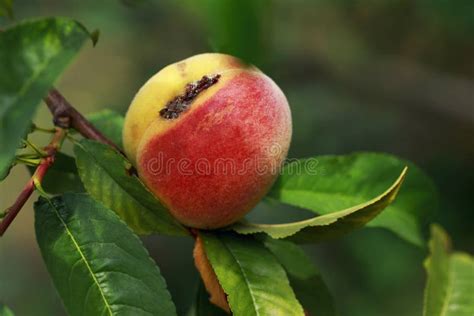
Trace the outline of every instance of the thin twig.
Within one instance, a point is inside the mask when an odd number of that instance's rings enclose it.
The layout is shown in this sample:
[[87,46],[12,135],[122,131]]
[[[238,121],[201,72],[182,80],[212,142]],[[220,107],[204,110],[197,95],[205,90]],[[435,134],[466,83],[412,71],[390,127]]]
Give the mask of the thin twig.
[[52,134],[55,133],[55,129],[53,128],[46,128],[40,127],[35,124],[32,124],[32,128],[35,132],[36,131]]
[[55,156],[63,141],[66,136],[66,130],[58,127],[50,143],[44,149],[47,155],[46,157],[42,158],[40,163],[32,176],[26,184],[24,188],[21,192],[12,206],[8,208],[4,217],[0,222],[0,236],[2,236],[16,217],[35,189],[35,182],[41,182],[49,168],[54,164]]
[[106,137],[99,131],[80,113],[55,89],[51,89],[48,94],[44,99],[49,109],[53,116],[53,122],[57,127],[54,135],[49,145],[44,148],[47,157],[42,158],[33,175],[27,183],[22,191],[17,198],[13,205],[7,209],[6,214],[0,222],[0,236],[3,235],[33,192],[42,181],[48,169],[53,165],[56,154],[67,134],[67,129],[72,127],[80,133],[84,137],[95,140],[108,145],[121,152],[120,148],[114,143]]
[[28,147],[34,151],[39,157],[43,157],[47,155],[46,152],[45,152],[39,148],[34,144],[27,139],[23,139],[22,142]]
[[83,136],[87,138],[92,139],[111,146],[121,153],[121,151],[117,145],[106,137],[99,131],[80,113],[71,105],[59,91],[53,88],[45,98],[45,101],[54,118],[53,120],[55,125],[62,128],[67,128],[71,127],[78,131]]

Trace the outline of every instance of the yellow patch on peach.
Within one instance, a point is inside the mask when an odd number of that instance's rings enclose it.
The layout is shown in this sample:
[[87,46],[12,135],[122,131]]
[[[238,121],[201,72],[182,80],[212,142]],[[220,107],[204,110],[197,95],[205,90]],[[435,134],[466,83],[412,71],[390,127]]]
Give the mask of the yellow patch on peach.
[[[164,130],[169,128],[177,122],[174,120],[168,120],[164,119],[159,116],[159,111],[171,100],[182,93],[187,84],[201,79],[204,75],[221,74],[230,70],[243,67],[242,63],[234,57],[222,54],[207,53],[194,56],[177,63],[165,67],[147,81],[140,89],[133,100],[129,108],[127,113],[123,131],[123,144],[128,158],[135,164],[137,151],[143,136],[150,126],[157,130]],[[208,98],[213,92],[217,91],[216,87],[212,87],[201,94],[199,98]],[[217,85],[222,85],[229,77],[224,74]],[[199,103],[197,99],[192,108]]]

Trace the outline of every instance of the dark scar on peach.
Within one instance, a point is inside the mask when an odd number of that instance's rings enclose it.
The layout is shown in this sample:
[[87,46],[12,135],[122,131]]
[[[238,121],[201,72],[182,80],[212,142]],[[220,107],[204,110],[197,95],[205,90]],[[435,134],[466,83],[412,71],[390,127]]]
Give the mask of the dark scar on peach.
[[165,119],[169,120],[178,118],[182,112],[186,111],[190,106],[193,100],[203,91],[216,84],[221,76],[219,73],[214,75],[204,75],[201,79],[187,84],[185,88],[185,92],[182,94],[177,96],[167,103],[165,107],[159,111],[159,115]]

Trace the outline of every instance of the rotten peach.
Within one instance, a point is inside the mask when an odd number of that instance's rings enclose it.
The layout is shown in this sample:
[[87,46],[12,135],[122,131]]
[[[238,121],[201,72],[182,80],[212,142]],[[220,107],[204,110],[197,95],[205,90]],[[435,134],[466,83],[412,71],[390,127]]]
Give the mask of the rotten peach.
[[285,95],[272,80],[255,67],[246,65],[238,59],[228,55],[218,54],[201,54],[165,67],[147,81],[135,96],[126,115],[123,136],[125,152],[137,169],[140,177],[152,192],[167,206],[174,217],[187,226],[208,229],[226,226],[240,219],[257,204],[266,193],[276,178],[287,153],[292,133],[291,113]]

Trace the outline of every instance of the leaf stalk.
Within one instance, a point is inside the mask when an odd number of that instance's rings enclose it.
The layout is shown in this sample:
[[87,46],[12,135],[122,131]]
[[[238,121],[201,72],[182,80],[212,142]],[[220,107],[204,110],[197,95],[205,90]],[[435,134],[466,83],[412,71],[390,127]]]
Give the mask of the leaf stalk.
[[62,128],[56,128],[56,131],[52,138],[50,143],[43,149],[47,156],[42,158],[33,175],[26,184],[13,204],[7,209],[3,218],[0,223],[0,236],[2,236],[16,217],[33,192],[34,192],[37,187],[38,183],[41,183],[49,168],[54,164],[55,156],[62,144],[67,134],[67,130]]

